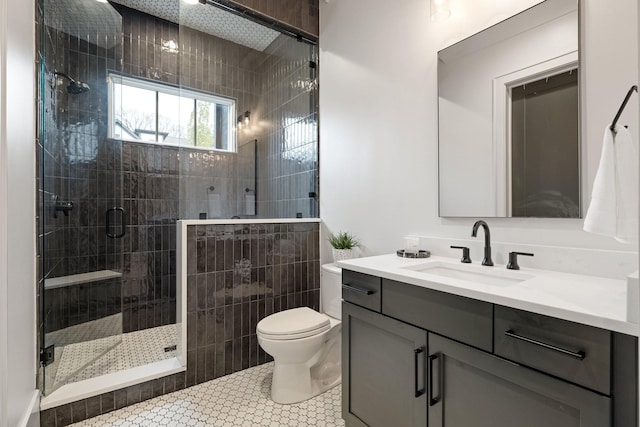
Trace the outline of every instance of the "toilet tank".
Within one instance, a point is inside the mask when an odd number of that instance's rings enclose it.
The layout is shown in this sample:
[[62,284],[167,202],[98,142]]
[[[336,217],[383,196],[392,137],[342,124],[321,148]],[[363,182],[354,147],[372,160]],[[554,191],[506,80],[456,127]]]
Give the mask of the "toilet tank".
[[341,319],[341,279],[342,269],[333,264],[322,264],[320,290],[321,298],[321,306],[320,308],[322,312],[336,319]]

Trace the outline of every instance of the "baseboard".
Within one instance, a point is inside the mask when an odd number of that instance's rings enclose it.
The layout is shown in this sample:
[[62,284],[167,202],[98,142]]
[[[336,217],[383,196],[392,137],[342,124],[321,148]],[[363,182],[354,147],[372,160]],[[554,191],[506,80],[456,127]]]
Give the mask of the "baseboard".
[[18,426],[21,427],[40,427],[40,390],[35,390],[32,397],[28,407],[27,406],[26,411],[23,415]]

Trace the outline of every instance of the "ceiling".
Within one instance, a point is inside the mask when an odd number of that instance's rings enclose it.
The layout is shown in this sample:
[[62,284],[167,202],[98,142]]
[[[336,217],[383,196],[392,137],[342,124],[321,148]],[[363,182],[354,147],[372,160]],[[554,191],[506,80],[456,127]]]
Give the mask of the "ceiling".
[[[227,40],[263,52],[281,33],[211,5],[190,4],[177,0],[111,0],[115,3]],[[122,28],[121,17],[109,3],[93,0],[56,0],[56,2],[49,2],[44,13],[47,25],[63,32],[106,48],[110,48],[121,41]]]
[[114,2],[175,23],[260,51],[264,51],[281,33],[211,5],[204,5],[199,3],[191,4],[175,0],[170,1],[164,0],[111,0]]

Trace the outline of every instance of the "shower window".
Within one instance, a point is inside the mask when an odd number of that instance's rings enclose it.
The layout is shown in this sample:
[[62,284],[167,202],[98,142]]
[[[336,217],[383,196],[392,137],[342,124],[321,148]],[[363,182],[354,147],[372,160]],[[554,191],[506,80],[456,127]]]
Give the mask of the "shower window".
[[109,87],[110,138],[122,140],[232,152],[236,152],[236,141],[233,117],[235,117],[235,100],[190,90],[181,89],[173,86],[146,80],[111,74],[109,78]]

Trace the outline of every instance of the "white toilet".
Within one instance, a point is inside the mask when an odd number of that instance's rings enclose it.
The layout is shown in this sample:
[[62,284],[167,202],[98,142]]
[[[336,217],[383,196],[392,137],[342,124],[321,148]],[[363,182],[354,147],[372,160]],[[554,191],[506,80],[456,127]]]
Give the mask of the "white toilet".
[[320,290],[321,298],[321,309],[324,314],[306,307],[291,309],[273,314],[261,320],[257,325],[257,335],[260,346],[275,359],[271,392],[271,398],[275,403],[288,404],[304,401],[340,384],[341,378],[341,269],[332,264],[322,265]]

